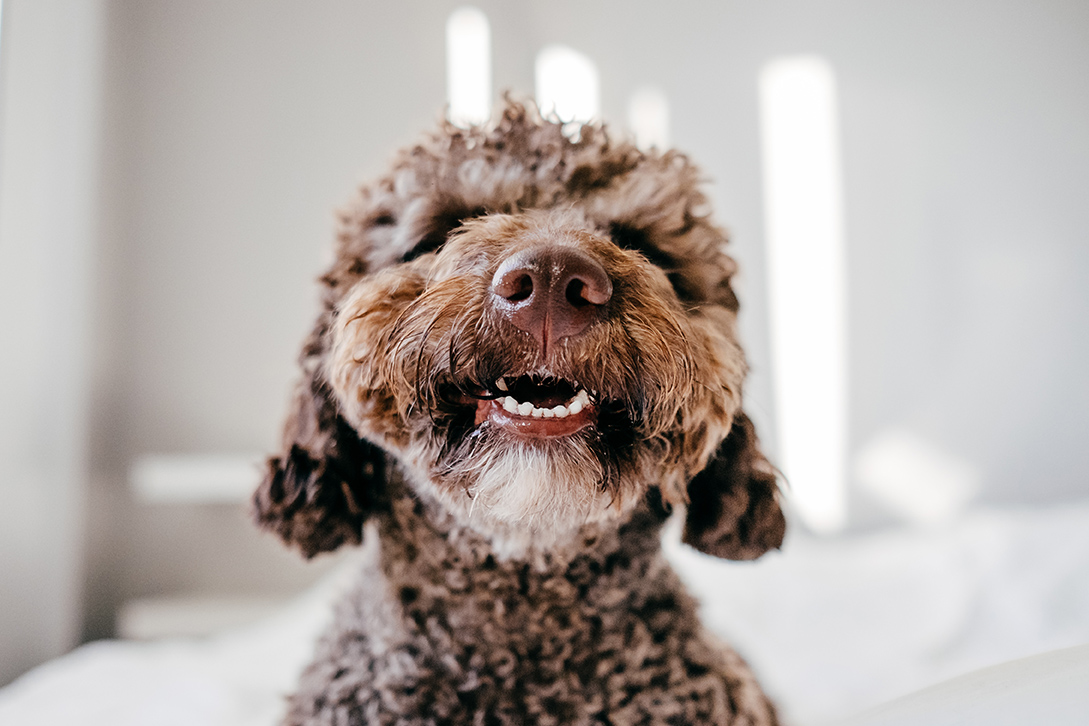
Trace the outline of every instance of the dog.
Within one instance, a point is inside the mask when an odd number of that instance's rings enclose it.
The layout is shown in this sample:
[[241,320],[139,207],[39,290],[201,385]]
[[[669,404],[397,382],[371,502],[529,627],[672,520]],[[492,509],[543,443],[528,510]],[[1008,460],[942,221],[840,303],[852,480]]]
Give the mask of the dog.
[[701,629],[696,606],[660,553],[660,530],[672,510],[684,510],[683,542],[717,557],[750,560],[781,544],[785,529],[776,476],[741,405],[746,362],[737,338],[738,301],[730,284],[736,265],[724,250],[726,235],[711,222],[697,168],[680,152],[644,152],[595,123],[573,128],[508,97],[489,125],[467,129],[448,124],[397,156],[388,175],[366,187],[340,215],[335,261],[322,279],[323,309],[301,353],[301,376],[282,441],[253,500],[256,520],[307,557],[362,542],[364,569],[290,698],[286,723],[295,726],[378,724],[611,724],[777,724],[776,712],[742,659]]

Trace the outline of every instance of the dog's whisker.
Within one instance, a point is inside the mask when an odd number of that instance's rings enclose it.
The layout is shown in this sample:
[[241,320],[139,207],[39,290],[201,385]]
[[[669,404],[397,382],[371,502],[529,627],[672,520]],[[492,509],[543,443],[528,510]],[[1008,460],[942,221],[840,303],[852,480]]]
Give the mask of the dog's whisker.
[[[473,518],[473,513],[475,509],[477,503],[478,497],[470,495],[471,500],[471,504],[469,510],[467,519],[469,524],[471,525]],[[466,490],[467,494],[470,490]]]

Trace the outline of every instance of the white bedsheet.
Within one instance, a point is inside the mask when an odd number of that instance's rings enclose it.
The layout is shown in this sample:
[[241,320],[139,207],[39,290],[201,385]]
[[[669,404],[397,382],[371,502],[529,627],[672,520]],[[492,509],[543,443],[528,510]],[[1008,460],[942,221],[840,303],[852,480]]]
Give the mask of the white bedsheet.
[[[943,530],[883,532],[833,540],[791,538],[783,550],[754,563],[722,563],[671,542],[666,547],[682,576],[703,602],[705,623],[745,655],[792,724],[827,724],[880,703],[985,666],[1089,642],[1089,506],[1088,502],[1043,510],[974,513]],[[264,622],[204,639],[136,643],[112,641],[90,644],[33,671],[0,692],[0,723],[4,726],[156,726],[272,726],[329,613],[329,601],[343,587],[343,574],[327,581]],[[970,689],[979,686],[970,676],[942,687]],[[1081,648],[1082,659],[1070,667],[1086,669],[1089,652]],[[939,689],[938,705],[957,702]],[[1007,680],[1022,671],[1000,671]],[[1042,686],[1039,698],[1052,698]]]
[[292,690],[300,672],[310,657],[315,641],[331,616],[330,604],[347,583],[348,572],[338,571],[276,614],[253,625],[231,630],[210,638],[165,640],[152,642],[103,641],[86,644],[67,655],[33,670],[0,691],[0,726],[273,726],[283,712],[284,698]]
[[838,726],[961,726],[978,724],[988,726],[1083,726],[1089,722],[1089,646],[1078,646],[1007,662],[949,680],[875,708]]
[[891,531],[834,540],[788,541],[783,550],[751,563],[721,563],[679,546],[669,548],[675,562],[692,589],[702,595],[705,622],[743,653],[794,724],[821,724],[970,671],[1014,659],[1089,642],[1089,501],[1045,510],[976,512],[941,530]]

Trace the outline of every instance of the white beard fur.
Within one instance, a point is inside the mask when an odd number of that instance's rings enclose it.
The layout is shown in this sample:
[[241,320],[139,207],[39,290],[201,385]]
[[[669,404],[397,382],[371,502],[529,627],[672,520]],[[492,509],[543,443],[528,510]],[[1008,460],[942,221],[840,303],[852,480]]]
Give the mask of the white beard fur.
[[629,513],[639,498],[634,496],[623,498],[604,490],[601,483],[604,473],[601,463],[581,442],[506,442],[501,446],[490,447],[470,462],[462,462],[458,467],[458,477],[470,483],[465,490],[437,486],[426,476],[414,477],[423,490],[434,496],[459,524],[487,538],[498,559],[534,559],[535,554],[559,555],[565,544],[572,544],[585,526],[615,521]]

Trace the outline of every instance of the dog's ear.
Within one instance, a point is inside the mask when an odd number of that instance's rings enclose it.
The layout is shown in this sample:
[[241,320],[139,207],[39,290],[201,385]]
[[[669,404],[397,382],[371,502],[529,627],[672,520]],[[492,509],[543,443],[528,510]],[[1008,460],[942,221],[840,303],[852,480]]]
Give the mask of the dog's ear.
[[751,560],[781,545],[785,532],[785,519],[779,504],[776,471],[760,450],[753,424],[743,412],[739,412],[733,422],[730,432],[706,467],[691,480],[688,487],[688,505],[683,535],[684,542],[707,554],[734,560]]
[[360,438],[352,427],[339,415],[335,401],[321,373],[320,362],[324,355],[324,325],[320,324],[303,351],[304,378],[299,384],[285,425],[281,453],[268,459],[264,479],[253,497],[253,512],[258,525],[276,533],[288,544],[297,548],[307,559],[343,545],[361,543],[364,519],[382,502],[387,465],[385,453],[378,447]]

